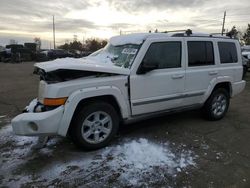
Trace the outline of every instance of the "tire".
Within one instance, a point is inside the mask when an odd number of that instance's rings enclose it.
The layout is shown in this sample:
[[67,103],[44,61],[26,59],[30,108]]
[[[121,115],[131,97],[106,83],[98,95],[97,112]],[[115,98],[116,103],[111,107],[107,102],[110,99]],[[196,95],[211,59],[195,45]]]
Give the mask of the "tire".
[[117,133],[119,126],[119,117],[114,107],[108,103],[99,101],[101,102],[96,102],[84,105],[76,115],[70,130],[73,141],[76,145],[82,149],[89,150],[95,150],[107,146]]
[[207,118],[209,120],[214,121],[222,119],[225,115],[229,107],[230,101],[230,96],[227,90],[223,88],[219,88],[212,92],[212,93],[204,105],[203,109],[203,113],[206,119]]

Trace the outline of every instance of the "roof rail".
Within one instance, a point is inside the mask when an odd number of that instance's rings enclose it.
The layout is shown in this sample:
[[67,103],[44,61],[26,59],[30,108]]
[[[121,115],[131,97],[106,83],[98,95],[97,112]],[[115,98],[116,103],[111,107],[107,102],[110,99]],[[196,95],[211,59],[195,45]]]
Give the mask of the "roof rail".
[[[175,32],[175,33],[180,34],[184,34],[185,33],[188,37],[189,36],[192,34],[192,30],[191,29],[187,29],[185,30],[177,30],[165,31],[162,33],[166,33]],[[183,33],[178,33],[177,32],[185,32]]]
[[171,36],[174,37],[211,37],[216,38],[231,39],[235,39],[233,38],[228,36],[224,36],[220,34],[222,33],[216,33],[204,34],[200,34],[196,33],[198,34],[193,33],[191,29],[186,29],[188,30],[177,30],[165,31],[162,33],[173,33],[171,32],[175,33]]

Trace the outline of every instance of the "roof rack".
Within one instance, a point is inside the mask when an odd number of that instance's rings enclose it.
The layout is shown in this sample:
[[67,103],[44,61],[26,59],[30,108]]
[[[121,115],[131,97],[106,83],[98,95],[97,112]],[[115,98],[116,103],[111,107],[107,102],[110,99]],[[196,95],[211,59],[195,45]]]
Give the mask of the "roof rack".
[[[188,37],[189,36],[192,34],[192,30],[190,29],[186,29],[188,30],[178,30],[166,31],[162,32],[164,33],[168,33],[172,32],[177,33],[173,35],[179,34],[177,35],[182,34],[184,35],[185,33]],[[178,33],[180,32],[185,32],[183,33]]]
[[191,29],[186,29],[188,30],[179,30],[165,31],[162,33],[173,33],[171,32],[175,33],[171,36],[174,37],[209,37],[216,38],[231,39],[235,39],[233,38],[228,36],[224,36],[220,34],[222,33],[218,33],[202,34],[197,34],[193,33]]

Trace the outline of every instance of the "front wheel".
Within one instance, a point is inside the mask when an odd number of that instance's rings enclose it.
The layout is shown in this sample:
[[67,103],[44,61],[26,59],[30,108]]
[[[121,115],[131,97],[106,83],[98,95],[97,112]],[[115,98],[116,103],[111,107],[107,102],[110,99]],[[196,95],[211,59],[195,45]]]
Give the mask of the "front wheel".
[[213,121],[222,119],[225,115],[228,109],[230,101],[230,97],[228,92],[226,89],[222,88],[219,88],[214,91],[206,102],[203,108],[203,111],[206,118]]
[[72,139],[76,145],[84,149],[91,150],[98,149],[104,147],[109,144],[109,143],[118,131],[119,123],[119,117],[114,107],[108,103],[102,102],[97,102],[88,104],[81,109],[77,115],[71,128]]

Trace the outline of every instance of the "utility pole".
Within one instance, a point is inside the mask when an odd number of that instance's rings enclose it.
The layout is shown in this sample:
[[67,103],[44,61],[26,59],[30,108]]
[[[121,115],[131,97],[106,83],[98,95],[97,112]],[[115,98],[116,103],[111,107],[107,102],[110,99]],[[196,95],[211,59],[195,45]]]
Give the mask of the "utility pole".
[[54,50],[56,48],[55,39],[55,23],[54,14],[53,17],[53,38]]
[[225,28],[224,30],[225,23],[226,13],[226,11],[224,11],[224,14],[222,28],[221,34],[223,37],[224,32]]

